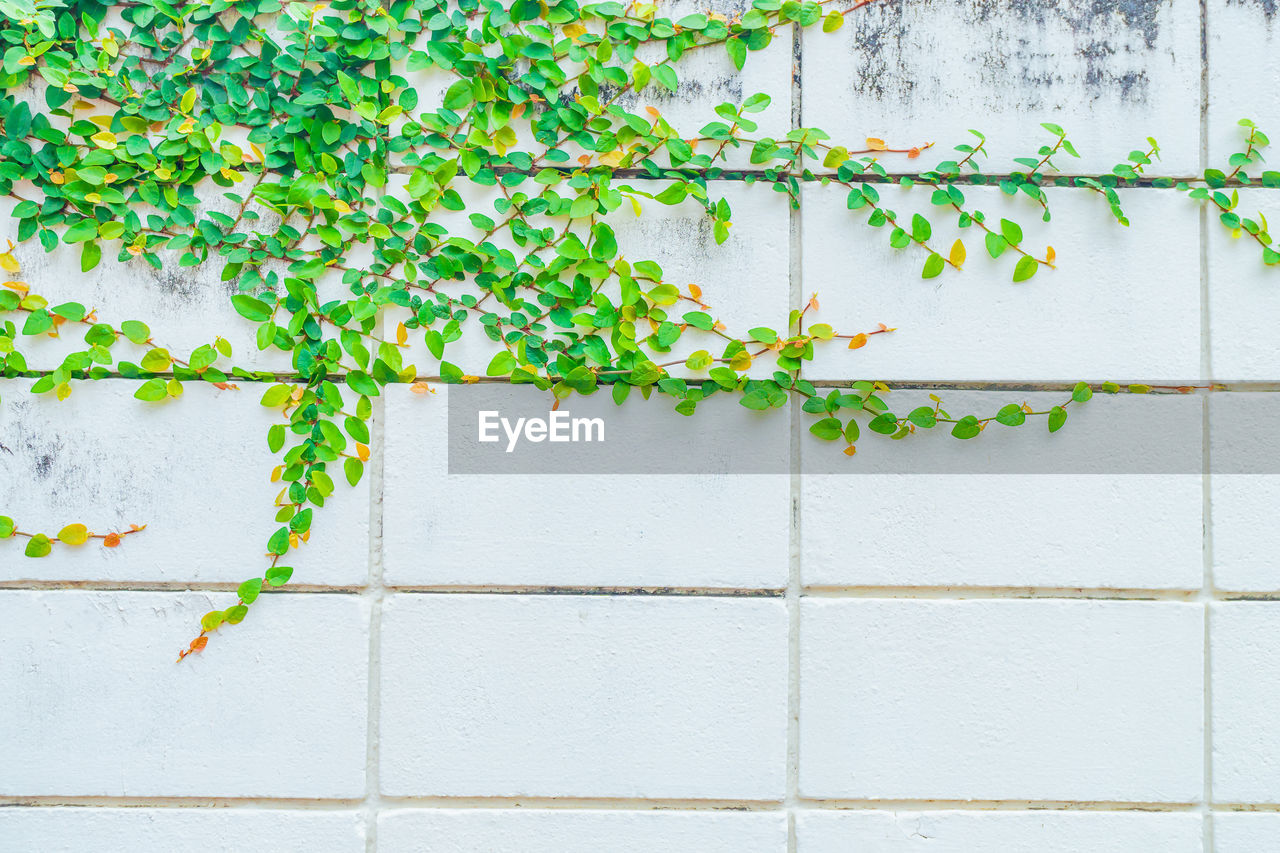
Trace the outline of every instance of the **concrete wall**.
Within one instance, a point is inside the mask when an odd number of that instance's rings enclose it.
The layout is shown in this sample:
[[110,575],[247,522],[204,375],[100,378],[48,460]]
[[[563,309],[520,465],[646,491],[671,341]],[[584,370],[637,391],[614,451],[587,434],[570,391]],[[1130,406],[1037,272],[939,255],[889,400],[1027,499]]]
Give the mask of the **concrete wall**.
[[[252,392],[189,386],[183,400],[156,406],[135,402],[128,381],[80,384],[66,403],[26,395],[23,381],[0,381],[0,510],[34,526],[150,524],[119,549],[62,550],[35,562],[0,544],[0,851],[300,851],[406,853],[863,853],[1259,853],[1280,848],[1280,570],[1276,475],[1212,473],[1208,454],[1166,470],[849,476],[827,458],[867,465],[956,441],[864,442],[853,461],[812,437],[795,413],[774,413],[791,431],[792,475],[501,479],[447,474],[442,429],[447,398],[392,388],[378,401],[370,476],[323,509],[287,593],[263,597],[244,624],[218,633],[205,653],[174,666],[201,612],[228,603],[236,583],[258,571],[271,523],[267,413]],[[921,282],[919,254],[891,252],[833,188],[808,187],[799,214],[767,190],[735,186],[732,242],[717,248],[691,206],[623,235],[659,255],[674,280],[698,281],[722,314],[784,325],[786,308],[820,294],[819,320],[857,330],[883,322],[900,329],[859,351],[827,350],[804,373],[816,381],[870,378],[926,383],[895,406],[957,383],[1008,383],[966,393],[976,410],[1032,396],[1027,383],[1112,379],[1150,382],[1267,381],[1280,375],[1280,277],[1177,192],[1146,188],[1123,193],[1133,227],[1118,227],[1101,201],[1077,190],[1050,191],[1055,220],[1042,227],[1031,203],[976,189],[970,197],[1025,223],[1030,245],[1054,244],[1060,268],[1019,286],[973,245],[965,273]],[[786,37],[735,81],[724,58],[695,53],[685,70],[687,103],[660,102],[694,131],[719,101],[769,90],[777,125],[796,115],[844,142],[940,143],[918,160],[888,160],[895,171],[927,167],[974,126],[989,134],[993,173],[1042,143],[1041,120],[1062,123],[1084,155],[1073,171],[1104,171],[1154,134],[1165,152],[1154,174],[1185,177],[1226,160],[1245,114],[1280,135],[1280,21],[1270,0],[898,0],[858,12],[838,34],[804,33],[794,80]],[[23,277],[51,297],[96,304],[103,316],[143,318],[176,351],[223,334],[252,349],[215,275],[104,266],[85,279],[69,261],[21,246]],[[1135,449],[1185,440],[1197,455],[1216,438],[1205,396],[1094,399],[1057,436],[988,432],[979,452],[1051,457],[1071,435],[1104,437],[1125,411],[1149,425],[1190,407],[1194,435],[1133,432]],[[1257,191],[1246,202],[1280,213],[1280,191]],[[902,212],[929,208],[919,189],[892,202]],[[56,364],[57,342],[47,342],[32,363]]]

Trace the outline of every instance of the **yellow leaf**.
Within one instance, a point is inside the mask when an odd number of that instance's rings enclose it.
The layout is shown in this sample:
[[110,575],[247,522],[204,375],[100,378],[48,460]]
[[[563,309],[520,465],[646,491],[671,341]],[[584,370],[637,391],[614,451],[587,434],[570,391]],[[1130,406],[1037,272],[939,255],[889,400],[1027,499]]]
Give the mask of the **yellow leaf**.
[[397,324],[396,337],[398,344],[402,346],[406,344],[408,337],[408,332],[407,328],[403,322]]
[[461,377],[464,383],[470,384],[474,384],[480,381],[480,377],[473,375],[464,375]]
[[1053,264],[1056,259],[1056,252],[1053,246],[1048,246],[1046,253],[1046,260],[1049,264]]
[[417,394],[426,394],[428,393],[433,394],[436,392],[425,382],[415,382],[410,387],[411,392]]
[[291,532],[289,535],[289,541],[290,547],[295,549],[299,547],[300,541],[299,535],[295,532]]
[[[15,291],[24,296],[29,293],[29,287],[25,282],[19,281],[11,281],[2,283],[4,286]],[[6,265],[4,269],[9,269]],[[1,260],[4,256],[0,256]]]
[[62,543],[69,545],[82,545],[87,541],[89,533],[85,525],[77,523],[73,523],[66,526],[60,531],[57,537]]
[[72,392],[72,388],[68,382],[64,382],[55,387],[55,397],[60,401],[67,399]]
[[350,213],[352,209],[346,202],[340,199],[336,199],[334,202],[334,208],[340,212],[345,213]]
[[887,385],[879,381],[875,381],[873,386],[877,392],[886,394],[891,392],[891,389]]
[[356,443],[357,457],[362,461],[368,461],[370,454],[370,450],[368,446],[362,443]]
[[729,365],[733,370],[742,371],[748,369],[752,364],[752,358],[749,353],[742,351],[733,356]]
[[624,155],[622,151],[615,150],[599,155],[598,160],[603,164],[614,168],[618,167],[622,160]]
[[279,481],[283,471],[283,466],[277,466],[271,471],[270,481],[274,483]]
[[856,448],[854,445],[850,445],[843,450],[844,454],[848,456],[852,456],[856,454]]
[[37,60],[32,56],[28,55],[23,57],[18,61],[18,65],[23,66],[33,66]]
[[875,151],[881,151],[886,149],[887,145],[883,139],[871,137],[866,139],[866,145],[868,149]]
[[20,270],[20,264],[11,252],[7,252],[0,254],[0,265],[6,272],[15,273]]
[[949,258],[951,263],[957,267],[963,266],[966,258],[966,250],[961,240],[957,239],[954,243],[950,251]]
[[853,336],[850,340],[848,347],[851,350],[860,348],[866,345],[868,341],[867,335],[863,333],[860,333]]
[[642,208],[640,203],[634,196],[629,196],[634,214],[638,217],[642,215]]
[[115,135],[108,131],[101,131],[92,135],[90,139],[99,147],[107,150],[111,150],[117,148],[117,139]]
[[587,28],[579,23],[574,23],[563,27],[563,31],[566,36],[575,40],[587,32]]

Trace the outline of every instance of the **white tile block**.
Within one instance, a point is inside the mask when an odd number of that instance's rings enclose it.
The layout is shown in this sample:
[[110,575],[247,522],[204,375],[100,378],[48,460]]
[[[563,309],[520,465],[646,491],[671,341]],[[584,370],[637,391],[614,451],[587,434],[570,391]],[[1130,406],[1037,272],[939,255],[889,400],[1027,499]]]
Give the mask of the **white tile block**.
[[[1243,118],[1250,118],[1274,140],[1280,140],[1280,104],[1267,95],[1269,82],[1280,78],[1280,9],[1273,0],[1210,0],[1207,4],[1207,32],[1209,89],[1207,124],[1209,144],[1209,167],[1231,171],[1226,162],[1232,153],[1244,150],[1242,129],[1236,123]],[[1276,169],[1274,162],[1263,168]]]
[[1202,609],[1192,604],[1084,601],[809,600],[802,604],[801,649],[800,786],[804,796],[818,798],[1069,800],[1076,801],[1191,802],[1202,793]]
[[804,124],[825,128],[839,144],[861,149],[865,137],[881,137],[898,149],[933,141],[940,143],[918,160],[888,157],[887,166],[905,172],[951,158],[950,146],[970,140],[969,127],[987,134],[989,157],[982,170],[1001,174],[1018,167],[1011,158],[1035,156],[1039,146],[1054,140],[1038,125],[1047,121],[1063,126],[1082,158],[1061,157],[1064,171],[1106,172],[1154,135],[1164,151],[1157,173],[1183,175],[1196,168],[1199,155],[1200,38],[1198,10],[1167,0],[1098,3],[1085,0],[1033,0],[1012,5],[981,0],[948,0],[929,4],[877,3],[848,15],[843,29],[827,36],[812,28],[803,35]]
[[[267,447],[267,431],[280,414],[259,404],[265,385],[241,382],[238,390],[220,390],[207,383],[188,383],[181,398],[154,404],[133,398],[138,383],[127,380],[79,381],[68,399],[59,403],[52,394],[31,396],[29,380],[0,381],[0,444],[11,453],[0,449],[0,513],[14,518],[21,530],[55,535],[66,523],[79,522],[100,533],[146,524],[148,528],[108,550],[95,540],[81,547],[56,546],[48,558],[23,558],[24,539],[0,540],[0,575],[3,579],[240,582],[266,571],[266,541],[277,529],[275,499],[284,484],[270,482],[271,469],[280,461]],[[369,480],[351,489],[338,469],[335,495],[315,512],[312,539],[288,557],[298,584],[363,584],[368,578]]]
[[[1215,379],[1225,381],[1255,380],[1270,381],[1280,379],[1280,354],[1272,341],[1274,330],[1280,321],[1280,268],[1263,264],[1261,246],[1246,234],[1237,239],[1219,221],[1217,209],[1210,206],[1208,214],[1209,302],[1209,343],[1212,369]],[[1280,190],[1241,190],[1238,215],[1259,221],[1259,212],[1272,223],[1280,222]],[[1280,121],[1276,131],[1280,135]]]
[[378,823],[378,853],[486,853],[511,849],[515,838],[522,853],[692,853],[784,853],[787,843],[786,817],[783,813],[572,810],[496,809],[415,809],[383,812]]
[[366,846],[362,815],[356,812],[294,811],[276,809],[43,807],[0,809],[0,849],[46,853],[170,853],[195,846],[210,853],[238,853],[248,848],[279,853],[364,853]]
[[1025,851],[1039,853],[1202,853],[1200,816],[1191,814],[1150,814],[1048,811],[923,811],[919,812],[853,811],[847,812],[802,812],[797,822],[799,853],[847,853],[852,850],[873,853],[1008,853]]
[[844,378],[986,380],[1058,380],[1147,377],[1184,381],[1199,376],[1200,295],[1197,210],[1175,191],[1129,190],[1121,194],[1132,227],[1119,226],[1102,199],[1083,189],[1049,190],[1052,222],[1040,222],[1037,207],[1022,199],[1011,201],[994,187],[965,188],[967,203],[986,212],[994,228],[1001,217],[1016,219],[1024,229],[1023,247],[1043,258],[1047,244],[1057,248],[1057,270],[1042,270],[1028,282],[1012,283],[1014,261],[1008,252],[995,261],[986,254],[980,230],[956,228],[956,218],[931,205],[927,188],[880,187],[881,199],[907,227],[916,211],[934,222],[932,246],[945,254],[957,237],[964,237],[969,255],[963,272],[948,269],[935,280],[920,279],[926,253],[914,244],[900,251],[888,246],[889,230],[867,227],[868,211],[846,209],[846,187],[807,185],[802,218],[805,293],[818,292],[822,310],[807,321],[829,323],[839,331],[865,331],[880,322],[898,329],[851,353],[837,342],[817,348],[809,376],[825,379]]
[[1197,589],[1202,582],[1201,523],[1202,488],[1199,475],[1039,475],[857,474],[805,476],[802,495],[802,563],[804,584],[822,586],[984,586],[1140,589]]
[[[723,324],[725,333],[747,339],[749,329],[764,326],[785,331],[790,308],[790,208],[787,196],[764,185],[725,180],[709,182],[708,200],[715,205],[723,198],[731,207],[732,225],[725,243],[716,244],[711,221],[702,203],[691,198],[670,206],[637,194],[640,216],[627,200],[604,219],[614,230],[620,257],[633,265],[643,260],[655,261],[662,269],[664,282],[678,287],[683,297],[663,309],[671,322],[682,323],[685,313],[704,311]],[[489,237],[467,219],[471,213],[480,213],[500,223],[507,218],[492,206],[504,196],[495,188],[457,182],[456,187],[468,204],[467,211],[433,213],[433,221],[449,229],[450,235],[474,242],[488,241],[524,260],[529,250],[516,245],[506,228]],[[462,324],[462,337],[444,347],[443,358],[471,375],[482,375],[501,345],[489,339],[473,311]],[[719,358],[727,342],[717,334],[689,327],[667,353],[644,344],[644,353],[676,376],[706,378],[706,371],[690,371],[681,363],[693,352],[704,348]],[[426,348],[423,330],[412,330],[403,354],[405,364],[417,365],[419,375],[435,375],[440,362]],[[467,293],[483,299],[487,293],[468,280],[440,282],[438,291],[457,297]],[[669,182],[636,178],[617,181],[618,185],[651,195],[661,194]],[[410,310],[392,307],[383,314],[387,339],[393,339],[397,325],[410,317]],[[769,377],[775,368],[771,353],[759,356],[750,371],[754,376]],[[620,300],[620,284],[615,276],[599,288],[616,306]],[[566,225],[564,218],[528,217],[535,227],[561,229]],[[546,319],[544,337],[561,340],[555,335],[568,332]],[[490,299],[487,305],[505,320],[512,313]],[[541,313],[535,290],[518,291]],[[640,321],[636,337],[643,339],[652,334],[646,321]],[[691,298],[690,284],[701,289],[701,306]],[[438,319],[432,327],[439,331],[444,323]],[[640,283],[646,290],[656,285],[647,281]],[[575,226],[575,233],[586,235],[586,229]],[[573,194],[570,189],[559,187],[560,194]],[[434,298],[416,289],[413,295]],[[608,342],[609,330],[598,331]]]
[[[790,485],[786,474],[578,474],[562,476],[527,474],[448,474],[448,386],[439,386],[435,394],[416,395],[403,387],[387,389],[386,469],[384,508],[384,579],[391,585],[508,585],[780,588],[786,585],[789,541]],[[671,412],[671,401],[631,395],[627,407],[660,407],[669,414],[671,434],[676,437],[710,418],[765,447],[787,446],[787,413],[770,412],[759,418],[726,396],[714,400],[724,417],[702,410],[689,419]],[[423,494],[447,496],[447,511],[422,514]],[[750,519],[754,534],[745,537],[739,524],[714,519]]]
[[386,795],[628,797],[777,800],[785,794],[787,666],[786,611],[781,600],[687,597],[480,595],[399,595],[388,600],[383,613],[381,788]]
[[177,654],[198,631],[199,616],[215,607],[228,607],[230,593],[55,592],[0,591],[0,739],[8,745],[0,774],[0,796],[197,796],[354,798],[365,791],[368,615],[364,600],[350,595],[271,595],[260,598],[243,623],[218,630],[202,653],[175,664]]
[[1213,816],[1214,830],[1214,853],[1280,853],[1280,815],[1272,813],[1218,813]]
[[1275,524],[1274,509],[1280,499],[1280,476],[1273,474],[1216,474],[1211,481],[1213,535],[1212,544],[1214,585],[1220,589],[1234,591],[1272,591],[1280,589],[1280,528]]
[[1280,705],[1276,700],[1280,674],[1280,604],[1269,602],[1231,602],[1214,604],[1210,613],[1213,737],[1213,797],[1219,803],[1280,803],[1280,742],[1274,733],[1280,724]]

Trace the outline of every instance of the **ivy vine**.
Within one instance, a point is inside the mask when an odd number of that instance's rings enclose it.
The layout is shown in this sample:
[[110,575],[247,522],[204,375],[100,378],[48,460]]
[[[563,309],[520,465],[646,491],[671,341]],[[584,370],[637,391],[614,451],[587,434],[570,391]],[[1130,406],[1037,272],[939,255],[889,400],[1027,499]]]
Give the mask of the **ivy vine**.
[[[872,0],[755,0],[740,14],[695,13],[672,21],[650,2],[342,0],[325,3],[132,0],[122,3],[1,0],[0,194],[12,198],[18,244],[0,253],[0,376],[33,378],[32,393],[67,398],[76,382],[117,376],[137,380],[136,398],[153,405],[181,396],[187,382],[263,388],[261,404],[280,413],[265,438],[279,460],[270,477],[283,485],[263,569],[241,585],[234,605],[208,613],[182,657],[205,648],[210,632],[242,620],[263,591],[289,582],[288,554],[308,539],[314,516],[342,481],[358,484],[369,458],[371,401],[387,385],[507,381],[554,394],[664,395],[686,416],[712,394],[731,393],[749,409],[778,409],[793,400],[813,418],[810,431],[853,452],[863,430],[895,438],[944,425],[957,439],[973,439],[992,423],[1015,427],[1037,418],[1055,432],[1095,390],[1145,392],[1147,387],[1079,384],[1061,404],[1039,411],[1012,402],[990,415],[951,415],[938,400],[900,416],[889,408],[884,385],[871,379],[823,393],[799,375],[817,345],[860,348],[891,328],[841,330],[810,321],[816,297],[774,327],[727,329],[696,285],[678,285],[652,260],[624,257],[608,216],[621,208],[695,203],[704,210],[717,243],[727,240],[734,213],[715,181],[763,183],[798,205],[802,183],[837,185],[895,249],[917,252],[925,280],[963,268],[973,244],[1022,283],[1055,266],[1055,248],[1028,245],[1016,220],[986,215],[965,196],[967,187],[992,184],[1048,221],[1052,187],[1088,188],[1127,226],[1119,188],[1176,185],[1143,172],[1160,154],[1152,138],[1106,175],[1066,177],[1059,162],[1079,155],[1063,127],[1044,123],[1045,144],[1000,174],[983,173],[986,140],[978,131],[935,168],[904,178],[888,174],[885,157],[918,158],[931,142],[892,148],[880,138],[837,145],[820,128],[794,128],[779,139],[759,134],[758,115],[771,106],[766,93],[719,105],[692,137],[643,102],[647,90],[680,91],[679,60],[697,50],[723,51],[737,69],[794,25],[833,31]],[[84,273],[103,263],[194,266],[219,262],[236,313],[255,326],[258,350],[289,353],[293,374],[285,379],[239,365],[229,339],[215,334],[189,353],[170,350],[143,320],[106,318],[78,301],[51,305],[37,285],[20,281],[22,245],[35,240],[47,251],[76,244]],[[1245,146],[1228,167],[1175,187],[1218,212],[1223,225],[1260,243],[1265,264],[1280,263],[1265,217],[1240,217],[1238,186],[1280,186],[1280,172],[1258,170],[1268,138],[1247,121]],[[0,540],[24,538],[31,558],[94,540],[109,548],[143,528],[95,533],[76,521],[54,535],[28,530],[0,515]],[[74,337],[85,343],[51,370],[32,370],[19,346],[39,337]],[[921,188],[935,216],[898,214],[877,190],[887,184]],[[456,365],[445,357],[465,332],[486,336],[494,354],[486,365]],[[404,363],[411,339],[425,343],[436,370]],[[424,73],[447,77],[437,102],[413,78]],[[960,238],[944,241],[937,217],[954,217]],[[682,339],[703,344],[683,358],[667,358]],[[491,200],[475,202],[476,187],[492,190]],[[230,212],[207,203],[220,194]],[[452,227],[462,214],[473,230]]]

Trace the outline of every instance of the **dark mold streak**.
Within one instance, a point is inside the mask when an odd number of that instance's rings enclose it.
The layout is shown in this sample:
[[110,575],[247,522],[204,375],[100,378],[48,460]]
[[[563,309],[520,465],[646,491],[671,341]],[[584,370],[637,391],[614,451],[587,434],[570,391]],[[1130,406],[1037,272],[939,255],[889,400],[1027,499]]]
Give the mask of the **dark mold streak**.
[[[1051,88],[1077,77],[1094,99],[1117,96],[1125,102],[1144,102],[1151,82],[1137,53],[1156,49],[1160,33],[1159,13],[1173,0],[954,0],[949,4],[972,29],[955,33],[938,48],[961,52],[976,70],[990,107],[1042,110],[1053,107]],[[878,100],[910,104],[931,93],[922,91],[926,84],[941,96],[947,84],[919,58],[935,45],[923,44],[914,32],[928,33],[942,3],[919,8],[892,2],[867,8],[855,21],[852,50],[856,61],[853,90]],[[1067,32],[1075,47],[1071,56],[1045,49],[1035,31]],[[1274,8],[1280,0],[1249,0]]]

